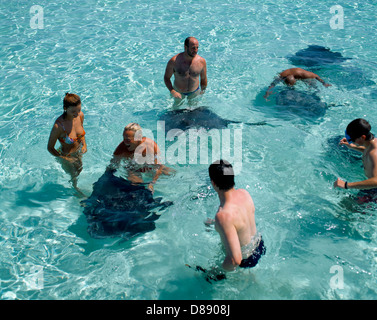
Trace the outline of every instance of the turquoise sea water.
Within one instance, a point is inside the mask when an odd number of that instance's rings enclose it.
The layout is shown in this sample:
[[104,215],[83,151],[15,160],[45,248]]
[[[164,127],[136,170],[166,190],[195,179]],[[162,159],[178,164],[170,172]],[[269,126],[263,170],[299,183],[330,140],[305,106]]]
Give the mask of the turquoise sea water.
[[[377,6],[371,1],[319,1],[183,1],[38,1],[43,11],[43,29],[31,28],[30,1],[13,1],[0,3],[0,249],[0,299],[377,299],[376,272],[377,252],[375,203],[357,204],[357,191],[333,190],[332,183],[338,176],[350,181],[364,179],[360,159],[340,150],[337,143],[349,121],[363,116],[372,124],[372,131],[377,126],[376,103],[377,94],[376,21]],[[126,241],[121,238],[94,239],[89,236],[80,201],[60,166],[47,151],[47,141],[53,122],[62,113],[62,100],[66,91],[78,93],[82,99],[88,150],[78,185],[89,196],[93,184],[102,175],[122,137],[123,126],[134,121],[155,132],[158,115],[171,108],[173,102],[163,82],[165,66],[170,57],[183,50],[183,41],[188,36],[195,36],[200,42],[199,54],[208,61],[208,89],[198,102],[224,118],[244,122],[267,121],[267,126],[229,125],[231,129],[242,128],[242,172],[236,176],[236,185],[249,191],[255,201],[257,226],[264,238],[267,251],[255,268],[229,274],[227,280],[210,284],[184,264],[199,265],[209,268],[222,259],[219,235],[212,229],[206,229],[202,221],[213,216],[219,203],[207,177],[207,164],[182,164],[170,165],[177,171],[174,176],[161,178],[155,186],[155,195],[174,202],[157,221],[155,230]],[[318,87],[316,95],[329,107],[321,114],[276,106],[273,99],[267,104],[261,96],[277,73],[294,65],[286,58],[309,45],[321,45],[352,59],[339,64],[327,65],[314,71],[333,86],[328,88]],[[342,6],[344,13],[344,29],[332,29],[330,8],[335,4]],[[333,277],[341,275],[343,282],[334,286]],[[299,84],[303,91],[314,91]]]

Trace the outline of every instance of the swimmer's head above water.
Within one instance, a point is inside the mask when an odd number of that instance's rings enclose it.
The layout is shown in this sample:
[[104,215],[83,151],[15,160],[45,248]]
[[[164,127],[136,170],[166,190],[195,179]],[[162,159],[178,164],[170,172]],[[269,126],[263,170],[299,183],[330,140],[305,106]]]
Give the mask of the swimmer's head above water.
[[140,125],[136,123],[130,123],[124,128],[123,135],[123,141],[125,145],[130,151],[133,150],[141,143],[142,139],[142,129]]
[[234,173],[233,168],[231,164],[225,160],[218,160],[211,164],[209,168],[209,175],[211,180],[220,190],[227,191],[231,189],[235,186],[234,177]]
[[80,114],[81,110],[81,101],[80,97],[76,94],[70,93],[67,92],[63,100],[63,107],[64,111],[63,116],[64,120],[68,115],[70,115],[75,118],[76,117]]
[[282,78],[282,79],[285,83],[286,84],[290,86],[294,86],[296,84],[296,80],[294,76],[293,75],[289,75],[286,77]]
[[371,126],[368,121],[364,119],[358,118],[349,123],[346,129],[345,134],[348,143],[356,142],[355,141],[359,138],[363,136],[365,140],[369,141],[373,139],[374,139],[374,135],[371,132]]
[[184,42],[184,51],[189,57],[193,58],[197,55],[199,47],[199,43],[197,39],[193,37],[187,37]]

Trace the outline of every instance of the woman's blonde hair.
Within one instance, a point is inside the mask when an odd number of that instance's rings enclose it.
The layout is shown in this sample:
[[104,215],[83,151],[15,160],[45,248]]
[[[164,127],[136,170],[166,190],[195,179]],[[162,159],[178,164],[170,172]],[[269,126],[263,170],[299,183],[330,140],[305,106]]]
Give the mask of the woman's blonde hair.
[[142,130],[141,126],[137,123],[129,123],[124,129],[124,131],[129,130],[130,130],[135,132],[140,130],[140,131]]

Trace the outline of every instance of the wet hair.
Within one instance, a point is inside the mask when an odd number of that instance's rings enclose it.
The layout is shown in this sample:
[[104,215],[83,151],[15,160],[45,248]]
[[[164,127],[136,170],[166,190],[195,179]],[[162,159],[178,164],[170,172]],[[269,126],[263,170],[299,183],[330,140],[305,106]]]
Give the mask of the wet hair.
[[63,100],[63,107],[66,108],[73,106],[75,107],[81,104],[81,100],[79,96],[77,94],[69,93],[67,92]]
[[123,137],[126,131],[133,131],[134,133],[134,140],[137,141],[141,141],[143,137],[142,129],[140,125],[137,123],[130,123],[126,126],[125,127],[123,133]]
[[227,191],[233,188],[235,184],[234,179],[234,173],[232,165],[227,161],[225,160],[219,160],[212,163],[209,167],[209,174],[210,178],[213,182],[220,190]]
[[366,140],[371,140],[375,137],[374,136],[370,131],[371,130],[371,126],[367,120],[360,118],[358,118],[349,123],[346,129],[347,134],[351,137],[352,141],[355,141],[358,137],[359,139],[362,135],[366,135]]
[[124,129],[124,131],[129,130],[136,132],[137,131],[142,130],[140,125],[137,123],[129,123]]

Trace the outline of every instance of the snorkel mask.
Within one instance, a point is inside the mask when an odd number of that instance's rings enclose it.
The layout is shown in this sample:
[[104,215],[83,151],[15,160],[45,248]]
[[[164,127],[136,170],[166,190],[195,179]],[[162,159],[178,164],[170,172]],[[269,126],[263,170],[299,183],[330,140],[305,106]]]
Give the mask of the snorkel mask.
[[352,143],[352,139],[348,134],[346,129],[345,133],[345,137],[348,143],[351,144]]

